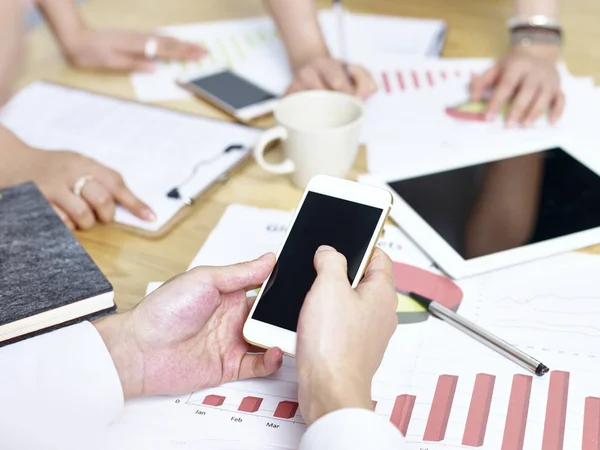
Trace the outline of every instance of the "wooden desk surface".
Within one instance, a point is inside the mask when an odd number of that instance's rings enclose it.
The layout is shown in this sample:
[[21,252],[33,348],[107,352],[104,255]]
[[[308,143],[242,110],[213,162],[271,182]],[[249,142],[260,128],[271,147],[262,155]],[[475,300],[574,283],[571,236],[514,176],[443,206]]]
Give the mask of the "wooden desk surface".
[[[148,281],[163,281],[185,270],[228,205],[235,202],[264,207],[292,209],[302,194],[285,178],[265,173],[250,161],[240,173],[195,205],[193,213],[171,233],[159,240],[146,240],[110,226],[98,226],[90,231],[77,233],[77,237],[115,286],[117,304],[121,310],[130,309],[143,298]],[[449,30],[444,56],[453,57],[500,56],[506,47],[505,23],[511,14],[511,0],[346,0],[345,4],[351,11],[421,17],[442,18],[448,22]],[[265,14],[260,0],[91,0],[80,8],[90,26],[109,28],[150,29],[165,25],[250,16]],[[19,87],[38,79],[47,79],[112,95],[133,98],[133,90],[126,76],[76,71],[66,65],[45,26],[32,32],[29,38],[28,59]],[[575,75],[591,75],[600,83],[600,28],[596,25],[600,17],[600,2],[596,0],[570,0],[562,3],[562,18],[566,31],[565,61]],[[221,113],[197,101],[165,102],[165,106],[204,115],[225,118]],[[362,151],[355,168],[356,173],[365,172],[365,159]],[[319,0],[319,5],[325,7],[331,2]]]

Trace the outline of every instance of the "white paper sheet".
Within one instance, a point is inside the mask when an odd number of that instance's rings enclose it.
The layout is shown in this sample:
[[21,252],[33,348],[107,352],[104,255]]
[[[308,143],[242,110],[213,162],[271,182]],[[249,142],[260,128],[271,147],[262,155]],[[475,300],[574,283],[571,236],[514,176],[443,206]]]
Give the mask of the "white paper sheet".
[[[192,168],[201,161],[212,160],[207,164],[199,166],[197,172],[181,190],[182,195],[192,197],[204,190],[244,157],[259,135],[259,130],[231,123],[201,118],[195,116],[143,105],[38,81],[29,86],[14,97],[1,113],[0,121],[32,147],[49,150],[72,150],[94,159],[120,173],[131,190],[153,209],[158,218],[155,222],[145,222],[121,208],[117,209],[115,221],[151,231],[158,230],[184,206],[183,200],[168,198],[167,192],[182,183],[192,175]],[[220,155],[230,144],[241,144],[246,148]]]
[[[131,79],[137,98],[143,101],[151,102],[182,99],[190,97],[189,93],[176,85],[175,80],[184,73],[225,67],[229,67],[260,86],[277,95],[283,94],[290,83],[292,78],[283,44],[273,22],[268,18],[261,17],[226,21],[208,22],[161,28],[158,32],[186,41],[202,44],[209,50],[209,55],[196,62],[172,62],[158,64],[157,70],[151,74],[132,74]],[[439,54],[445,34],[445,23],[439,20],[417,19],[387,16],[345,13],[344,17],[347,39],[348,59],[359,62],[374,53],[413,56],[431,56]],[[319,18],[328,45],[333,54],[339,56],[337,22],[333,11],[320,11]]]
[[472,60],[427,59],[407,61],[384,61],[380,58],[374,58],[368,65],[380,82],[380,91],[367,102],[365,122],[362,137],[367,146],[367,164],[370,172],[397,175],[409,169],[419,172],[441,161],[454,161],[468,159],[491,147],[510,147],[529,141],[533,143],[542,142],[556,143],[566,136],[579,136],[594,129],[593,119],[600,109],[600,102],[588,78],[578,79],[570,76],[564,66],[559,67],[568,101],[561,121],[555,125],[548,124],[546,117],[540,118],[533,127],[526,129],[520,128],[506,129],[502,116],[491,122],[466,121],[453,118],[445,110],[465,102],[469,99],[468,87],[472,74],[480,73],[492,63],[490,59]]
[[[460,332],[438,321],[431,321],[426,342],[423,346],[413,384],[417,397],[408,432],[408,439],[432,450],[465,448],[461,445],[466,435],[483,437],[481,449],[499,449],[505,438],[524,427],[523,449],[554,448],[574,449],[581,448],[584,434],[595,442],[600,439],[598,428],[594,428],[593,408],[586,411],[585,400],[599,403],[600,387],[597,381],[600,374],[600,331],[598,327],[600,312],[600,300],[595,279],[600,268],[600,256],[570,253],[506,269],[461,282],[465,297],[459,312],[549,366],[552,371],[540,379]],[[510,393],[516,374],[529,380],[530,394]],[[436,423],[448,423],[445,432],[438,436],[437,442],[423,442],[427,428],[436,429]],[[450,393],[439,384],[442,375],[458,378],[455,393]],[[515,405],[528,405],[524,418],[508,412],[511,401]],[[492,391],[475,387],[476,380],[493,377]],[[471,408],[481,414],[469,424],[468,417]],[[557,382],[568,373],[569,380],[564,389]],[[432,414],[432,402],[437,391],[440,401]],[[446,420],[439,420],[444,410],[449,412]],[[502,448],[522,448],[517,445]]]

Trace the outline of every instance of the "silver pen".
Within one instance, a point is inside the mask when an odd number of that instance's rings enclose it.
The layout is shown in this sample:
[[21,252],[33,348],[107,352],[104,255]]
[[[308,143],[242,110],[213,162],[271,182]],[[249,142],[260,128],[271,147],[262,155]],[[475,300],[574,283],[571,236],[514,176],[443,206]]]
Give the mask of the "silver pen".
[[483,344],[509,359],[524,368],[541,377],[551,370],[544,364],[474,323],[468,320],[441,304],[421,295],[411,292],[400,292],[418,303],[430,312],[434,316],[448,323]]
[[338,42],[340,54],[340,59],[342,60],[344,71],[347,77],[353,85],[353,78],[350,72],[348,64],[348,58],[346,45],[346,41],[344,19],[344,9],[342,4],[342,0],[333,0],[334,11],[336,15],[338,32]]

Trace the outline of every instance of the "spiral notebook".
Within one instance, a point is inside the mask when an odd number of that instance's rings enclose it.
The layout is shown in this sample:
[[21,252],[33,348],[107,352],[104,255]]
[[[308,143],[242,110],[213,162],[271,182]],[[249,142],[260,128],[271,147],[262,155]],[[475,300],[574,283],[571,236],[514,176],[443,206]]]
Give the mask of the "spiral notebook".
[[120,173],[131,190],[154,210],[158,219],[153,222],[144,222],[120,207],[116,210],[115,221],[146,236],[155,237],[164,234],[185,215],[188,204],[230,172],[247,157],[260,132],[257,128],[206,118],[45,82],[35,82],[18,93],[0,113],[0,122],[32,147],[48,150],[72,150],[94,159]]

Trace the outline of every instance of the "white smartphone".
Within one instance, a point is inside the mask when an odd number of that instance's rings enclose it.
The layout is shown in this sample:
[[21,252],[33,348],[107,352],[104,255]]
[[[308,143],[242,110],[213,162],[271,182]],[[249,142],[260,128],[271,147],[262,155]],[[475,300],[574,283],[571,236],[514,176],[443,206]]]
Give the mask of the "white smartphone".
[[316,250],[321,245],[332,246],[346,257],[348,264],[348,278],[352,287],[356,287],[362,277],[374,250],[393,202],[390,191],[336,178],[320,175],[313,178],[308,185],[288,229],[283,243],[278,252],[276,264],[271,274],[263,284],[243,329],[244,338],[250,343],[263,348],[280,347],[289,357],[296,354],[296,332],[299,315],[303,302],[316,277],[313,260]]
[[217,69],[209,71],[202,71],[186,74],[178,79],[178,84],[183,88],[191,92],[241,121],[246,122],[271,113],[277,103],[278,97],[232,71],[228,69]]

